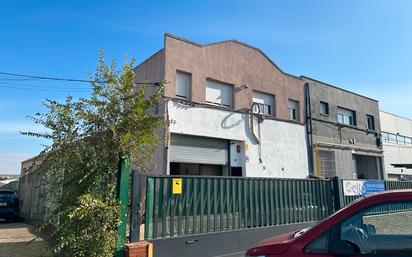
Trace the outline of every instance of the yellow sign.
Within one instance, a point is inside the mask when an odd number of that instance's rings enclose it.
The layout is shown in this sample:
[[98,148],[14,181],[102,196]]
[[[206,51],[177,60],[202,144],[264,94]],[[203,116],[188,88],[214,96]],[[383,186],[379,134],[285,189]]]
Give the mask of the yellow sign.
[[180,178],[173,178],[172,181],[172,193],[175,194],[182,194],[182,179]]
[[247,144],[245,144],[245,151],[248,151],[249,145]]

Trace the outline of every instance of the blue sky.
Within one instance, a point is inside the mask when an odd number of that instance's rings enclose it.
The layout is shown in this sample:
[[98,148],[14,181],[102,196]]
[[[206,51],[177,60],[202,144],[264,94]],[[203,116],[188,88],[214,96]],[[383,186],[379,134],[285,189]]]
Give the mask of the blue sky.
[[[230,39],[236,39],[260,48],[286,72],[297,75],[306,75],[378,99],[381,109],[412,119],[411,101],[412,89],[412,1],[245,1],[241,0],[231,1],[66,1],[19,1],[5,0],[0,3],[0,71],[29,74],[87,79],[87,72],[94,72],[99,49],[104,49],[109,59],[114,58],[122,64],[126,53],[140,62],[162,47],[164,33],[169,32],[200,43],[206,43]],[[0,173],[19,173],[21,160],[34,155],[42,149],[43,141],[19,135],[18,130],[43,131],[24,117],[42,111],[41,102],[44,98],[63,99],[67,94],[86,97],[89,91],[86,85],[77,83],[46,82],[34,80],[17,81],[0,75]]]

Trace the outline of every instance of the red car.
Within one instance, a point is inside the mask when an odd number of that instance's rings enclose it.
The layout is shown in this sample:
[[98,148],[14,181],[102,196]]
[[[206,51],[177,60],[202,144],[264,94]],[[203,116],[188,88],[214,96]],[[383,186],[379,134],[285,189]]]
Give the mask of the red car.
[[281,235],[263,241],[247,251],[246,256],[253,256],[268,257],[273,256],[304,257],[313,257],[374,256],[376,257],[381,256],[389,257],[396,256],[412,256],[412,190],[403,190],[401,191],[388,191],[363,197],[353,202],[311,228]]

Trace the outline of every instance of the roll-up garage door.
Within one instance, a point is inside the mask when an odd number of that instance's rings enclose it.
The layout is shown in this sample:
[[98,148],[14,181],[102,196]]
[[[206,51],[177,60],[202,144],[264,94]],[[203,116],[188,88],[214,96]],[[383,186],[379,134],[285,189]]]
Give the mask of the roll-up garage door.
[[187,163],[207,164],[222,165],[228,165],[228,140],[210,138],[204,137],[191,136],[176,134],[172,134],[171,137],[170,162]]

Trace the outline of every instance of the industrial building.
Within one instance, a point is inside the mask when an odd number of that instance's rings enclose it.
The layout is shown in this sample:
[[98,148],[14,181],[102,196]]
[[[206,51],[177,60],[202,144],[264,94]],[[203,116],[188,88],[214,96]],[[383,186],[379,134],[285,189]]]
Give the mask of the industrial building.
[[135,68],[136,81],[155,81],[166,80],[167,84],[164,93],[164,99],[156,110],[164,117],[167,126],[159,135],[165,139],[159,147],[155,157],[158,166],[149,169],[148,174],[235,176],[301,178],[309,177],[304,105],[304,82],[299,78],[284,72],[260,50],[252,46],[233,40],[202,45],[167,33],[164,39],[164,47],[148,59]]
[[382,136],[385,164],[385,171],[386,179],[393,180],[412,181],[412,120],[382,111],[380,111],[380,116],[382,131]]
[[330,177],[338,176],[345,179],[383,179],[383,153],[380,135],[380,125],[378,101],[320,81],[307,77],[301,77],[306,83],[307,109],[307,116],[308,138],[310,150],[309,152],[313,174],[317,176]]

